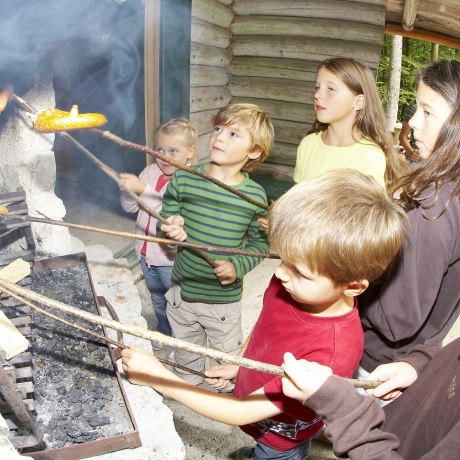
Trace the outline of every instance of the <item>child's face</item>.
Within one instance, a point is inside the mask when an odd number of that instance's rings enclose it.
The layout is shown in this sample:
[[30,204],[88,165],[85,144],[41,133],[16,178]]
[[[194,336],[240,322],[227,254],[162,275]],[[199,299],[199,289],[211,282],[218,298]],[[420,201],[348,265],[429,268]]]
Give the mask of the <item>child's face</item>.
[[312,307],[316,310],[320,311],[332,307],[343,298],[343,287],[336,287],[329,277],[316,274],[309,269],[306,265],[300,264],[289,264],[282,262],[275,272],[275,276],[280,280],[283,286],[289,293],[294,300],[303,305]]
[[320,68],[317,73],[316,80],[314,98],[315,111],[317,120],[322,123],[329,124],[339,123],[343,121],[354,122],[356,115],[356,110],[362,108],[364,97],[363,95],[356,95],[336,76],[324,68]]
[[209,140],[210,154],[210,158],[212,162],[221,166],[237,166],[240,170],[249,159],[257,158],[261,153],[258,151],[252,153],[253,144],[251,136],[248,130],[242,127],[234,125],[228,126],[215,126]]
[[[177,135],[170,135],[158,133],[155,139],[154,151],[164,155],[180,163],[184,164],[194,156],[194,147],[191,147],[183,142]],[[156,163],[165,176],[172,176],[177,168],[157,158],[156,159]]]
[[432,152],[442,126],[449,116],[452,109],[445,99],[438,93],[422,82],[420,82],[417,91],[417,109],[413,117],[409,120],[409,124],[413,130],[414,137],[421,157],[425,159],[429,158]]

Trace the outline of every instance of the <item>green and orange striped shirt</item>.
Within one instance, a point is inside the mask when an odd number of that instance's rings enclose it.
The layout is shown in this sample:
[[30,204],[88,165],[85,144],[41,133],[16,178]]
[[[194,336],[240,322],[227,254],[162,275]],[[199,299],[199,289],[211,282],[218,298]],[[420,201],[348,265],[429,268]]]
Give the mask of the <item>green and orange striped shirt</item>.
[[[265,210],[250,203],[230,192],[207,180],[180,169],[175,172],[164,195],[161,215],[166,218],[175,215],[181,215],[184,219],[188,242],[237,249],[243,248],[249,251],[265,252],[269,249],[267,235],[256,219],[267,214]],[[184,300],[211,303],[231,303],[241,300],[244,275],[260,263],[261,258],[239,255],[207,254],[215,260],[231,260],[236,269],[237,279],[233,284],[222,286],[214,273],[212,266],[196,253],[185,248],[179,248],[174,264],[172,278],[181,288],[181,296]],[[235,188],[258,202],[267,204],[267,198],[264,189],[250,178],[246,172],[245,180]],[[204,172],[205,164],[194,166]]]

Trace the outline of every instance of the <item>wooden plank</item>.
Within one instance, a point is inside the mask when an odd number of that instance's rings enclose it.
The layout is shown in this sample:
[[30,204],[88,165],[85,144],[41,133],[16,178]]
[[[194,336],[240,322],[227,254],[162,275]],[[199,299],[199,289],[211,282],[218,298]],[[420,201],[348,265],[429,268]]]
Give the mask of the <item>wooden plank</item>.
[[210,133],[205,134],[201,135],[198,137],[197,146],[197,162],[200,163],[207,162],[209,159],[209,143]]
[[[3,312],[0,309],[0,348],[4,351],[7,361],[22,352],[26,351],[29,346],[29,342]],[[16,283],[30,275],[30,264],[20,258],[15,260],[5,267],[0,270],[0,278],[8,281],[12,283]]]
[[312,103],[313,99],[315,84],[314,82],[301,82],[294,80],[287,80],[272,78],[242,77],[233,77],[228,86],[232,96],[241,97],[248,97],[277,100],[281,101],[307,103]]
[[29,342],[18,330],[6,316],[1,309],[0,312],[0,350],[3,350],[5,354],[5,359],[8,360],[22,352],[27,350],[29,346]]
[[271,118],[281,119],[300,122],[307,124],[311,124],[315,120],[315,115],[313,107],[311,104],[306,104],[291,102],[276,101],[267,99],[244,98],[240,97],[233,97],[231,102],[234,103],[244,102],[257,104],[268,113]]
[[233,58],[229,66],[229,70],[232,75],[239,76],[266,77],[270,77],[283,78],[291,80],[305,81],[314,82],[316,78],[316,73],[318,66],[317,62],[295,59],[262,57],[242,56],[238,56]]
[[232,8],[236,16],[257,15],[290,16],[294,17],[315,18],[340,18],[344,21],[352,21],[383,26],[385,22],[385,5],[380,3],[376,4],[373,2],[356,2],[341,0],[329,0],[325,2],[321,0],[310,0],[307,2],[304,0],[286,0],[282,1],[276,0],[251,1],[245,0],[235,0],[232,4]]
[[215,0],[192,0],[192,15],[195,17],[210,23],[224,28],[229,26],[233,19],[234,15],[233,11],[227,6]]
[[297,144],[291,144],[280,142],[276,142],[270,152],[269,159],[270,163],[275,163],[279,164],[295,166],[297,153]]
[[13,283],[16,283],[26,277],[30,274],[30,265],[24,260],[18,257],[17,259],[7,265],[7,266],[0,269],[0,278],[1,278]]
[[316,38],[328,38],[371,43],[380,45],[383,38],[383,27],[380,25],[372,25],[334,19],[302,18],[288,18],[269,16],[236,16],[230,27],[231,32],[235,35],[269,35],[296,36]]
[[192,18],[191,37],[192,42],[205,45],[212,43],[213,46],[226,49],[229,46],[232,35],[229,31],[218,26],[208,23],[197,18]]
[[285,120],[272,119],[272,123],[274,127],[275,131],[275,137],[278,142],[295,143],[297,146],[300,142],[306,135],[311,125],[304,123]]
[[196,112],[190,113],[190,121],[193,126],[199,135],[206,134],[210,133],[212,131],[214,124],[213,125],[214,118],[217,113],[219,109],[217,108],[215,109],[207,110]]
[[191,111],[197,111],[208,110],[216,108],[220,108],[228,104],[231,99],[231,95],[228,89],[224,87],[194,87],[190,89],[190,101]]
[[223,86],[227,85],[229,81],[230,75],[226,67],[221,67],[207,66],[197,65],[190,65],[190,87],[201,86]]
[[293,181],[294,166],[290,165],[285,165],[273,163],[270,163],[269,159],[264,162],[256,167],[253,171],[254,174],[258,174],[272,177],[279,180],[288,181]]
[[0,255],[0,266],[5,265],[12,262],[19,257],[27,261],[33,261],[35,258],[35,253],[33,249],[29,250],[16,251],[15,253],[7,253]]
[[232,56],[228,50],[210,46],[203,45],[192,43],[191,45],[190,64],[201,65],[213,66],[220,67],[227,67],[231,60]]
[[380,46],[359,42],[361,43],[329,39],[322,39],[291,37],[251,36],[238,36],[233,39],[230,48],[232,54],[236,56],[277,57],[281,57],[297,59],[302,59],[319,62],[329,58],[345,56],[358,59],[367,64],[373,70],[377,69],[380,52]]

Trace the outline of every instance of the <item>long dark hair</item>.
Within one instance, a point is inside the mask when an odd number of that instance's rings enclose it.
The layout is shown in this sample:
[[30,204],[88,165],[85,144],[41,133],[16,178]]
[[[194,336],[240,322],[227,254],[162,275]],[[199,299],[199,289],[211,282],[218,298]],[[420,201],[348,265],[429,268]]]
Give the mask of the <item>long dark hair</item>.
[[[421,206],[425,209],[430,209],[435,205],[439,197],[439,192],[442,185],[448,182],[452,182],[452,191],[443,209],[439,215],[431,218],[436,218],[443,214],[447,208],[457,196],[460,190],[460,63],[456,60],[436,62],[422,69],[418,77],[418,83],[422,82],[446,100],[452,110],[449,116],[442,126],[430,156],[426,161],[423,166],[409,174],[402,177],[394,185],[393,190],[401,189],[399,201],[408,210]],[[423,192],[432,186],[434,191],[428,196]],[[433,198],[429,200],[430,204],[422,204],[428,198]]]
[[[319,65],[318,70],[323,68],[334,75],[342,81],[353,94],[357,95],[364,94],[365,102],[364,107],[356,113],[354,125],[362,136],[378,145],[385,154],[386,160],[385,180],[387,188],[390,188],[394,181],[403,174],[407,172],[399,158],[393,144],[393,139],[388,127],[382,103],[379,96],[374,76],[369,67],[357,60],[350,58],[340,58],[327,59]],[[325,131],[329,125],[320,122],[316,118],[308,134]]]

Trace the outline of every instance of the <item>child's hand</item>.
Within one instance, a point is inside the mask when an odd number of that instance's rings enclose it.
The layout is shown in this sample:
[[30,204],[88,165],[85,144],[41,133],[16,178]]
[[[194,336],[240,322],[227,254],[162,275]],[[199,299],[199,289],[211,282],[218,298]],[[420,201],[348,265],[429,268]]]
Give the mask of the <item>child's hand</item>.
[[164,374],[165,378],[168,376],[167,371],[154,355],[130,343],[129,348],[127,348],[122,350],[122,363],[123,369],[131,384],[145,385],[149,385],[151,376],[160,377]]
[[169,239],[173,239],[177,241],[184,241],[187,239],[187,235],[184,229],[184,219],[180,216],[170,216],[167,220],[168,224],[162,224],[160,228],[164,232],[165,232]]
[[321,387],[330,375],[332,375],[332,371],[329,367],[321,365],[317,363],[304,360],[296,360],[291,353],[284,353],[284,359],[283,368],[288,377],[282,377],[282,385],[283,393],[287,396],[302,402],[307,399]]
[[136,175],[128,173],[122,173],[118,182],[118,184],[121,190],[129,190],[137,194],[137,195],[141,195],[145,190],[146,184],[139,179]]
[[231,383],[231,381],[236,377],[239,367],[235,365],[227,364],[223,365],[217,365],[213,366],[205,371],[205,374],[209,377],[204,380],[210,385],[217,389],[222,390],[226,390]]
[[217,266],[214,270],[214,272],[222,285],[226,285],[231,284],[236,281],[237,277],[236,271],[235,267],[231,261],[214,260]]
[[385,400],[391,400],[401,396],[401,390],[410,386],[417,378],[417,372],[411,365],[405,362],[395,362],[378,366],[375,370],[366,377],[366,380],[376,380],[385,382],[374,389],[367,390],[367,393],[372,396]]
[[269,230],[269,226],[268,219],[266,218],[262,218],[262,217],[258,219],[258,221],[261,226],[264,230],[268,232]]

